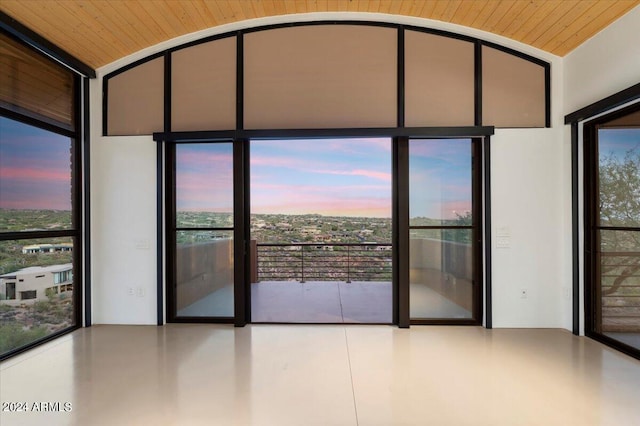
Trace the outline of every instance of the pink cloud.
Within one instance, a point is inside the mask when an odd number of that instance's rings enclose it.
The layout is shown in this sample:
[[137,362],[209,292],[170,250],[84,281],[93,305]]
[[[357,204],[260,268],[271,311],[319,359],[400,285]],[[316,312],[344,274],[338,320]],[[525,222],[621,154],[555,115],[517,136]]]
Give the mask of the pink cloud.
[[282,157],[268,157],[262,156],[258,157],[253,155],[251,158],[251,166],[261,166],[280,167],[284,167],[296,169],[300,169],[300,160],[292,158]]
[[315,173],[326,174],[339,175],[358,176],[362,176],[370,178],[382,180],[387,182],[391,182],[392,178],[391,173],[385,172],[381,172],[370,170],[357,169],[355,170],[346,171],[332,170],[317,170],[311,171]]
[[62,171],[58,170],[35,168],[4,167],[3,167],[0,170],[0,178],[5,179],[16,179],[54,181],[65,181],[70,182],[71,178],[71,174],[70,170]]
[[213,167],[220,164],[225,164],[232,165],[233,157],[231,153],[214,153],[187,151],[182,151],[178,150],[176,156],[176,160],[179,165],[187,167],[197,165],[209,167]]

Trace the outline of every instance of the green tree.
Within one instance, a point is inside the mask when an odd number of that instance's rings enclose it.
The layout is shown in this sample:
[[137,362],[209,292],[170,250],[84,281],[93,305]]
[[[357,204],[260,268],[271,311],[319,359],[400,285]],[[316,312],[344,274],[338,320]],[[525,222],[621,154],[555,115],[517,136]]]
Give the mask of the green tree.
[[[599,167],[599,198],[600,226],[638,227],[640,223],[640,151],[637,147],[626,152],[624,157],[616,156],[612,153],[601,157]],[[640,251],[640,237],[638,232],[622,231],[610,231],[604,230],[600,232],[601,244],[601,251],[605,254],[602,259],[602,275],[614,275],[613,279],[609,286],[603,285],[603,295],[608,295],[619,291],[623,283],[636,275],[640,268],[640,257],[632,254],[606,255],[607,252],[613,253],[636,252]]]

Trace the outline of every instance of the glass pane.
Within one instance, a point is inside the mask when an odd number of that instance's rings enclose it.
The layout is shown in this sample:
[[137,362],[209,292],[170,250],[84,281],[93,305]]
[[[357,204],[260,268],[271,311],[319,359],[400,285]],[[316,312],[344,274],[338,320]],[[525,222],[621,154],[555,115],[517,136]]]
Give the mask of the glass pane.
[[36,119],[70,130],[75,129],[74,102],[74,77],[73,73],[54,62],[0,33],[0,100],[0,106],[29,116]]
[[12,120],[0,116],[0,232],[16,231],[70,229],[72,225],[72,200],[73,196],[72,175],[72,154],[73,144],[71,139]]
[[600,231],[601,243],[600,264],[601,272],[601,325],[603,334],[640,349],[640,231]]
[[176,146],[176,226],[193,228],[200,227],[233,227],[233,148],[231,143],[213,143],[211,144],[180,144]]
[[244,124],[246,129],[326,128],[393,127],[397,125],[397,30],[392,28],[358,25],[306,25],[245,33],[244,38]]
[[236,128],[236,37],[229,37],[193,46],[173,52],[171,56],[171,77],[172,81],[171,90],[172,116],[171,123],[172,131],[207,130],[224,130]]
[[546,97],[545,68],[526,59],[486,46],[482,46],[482,119],[484,125],[493,125],[497,127],[513,127],[517,128],[530,127],[545,127],[546,117]]
[[474,126],[474,44],[470,42],[442,36],[407,30],[405,34],[405,125],[409,127],[426,126]]
[[457,230],[410,230],[410,317],[414,319],[421,318],[452,318],[457,319],[464,318],[468,319],[472,318],[473,302],[473,261],[472,230],[467,229]]
[[107,135],[139,135],[148,134],[164,131],[164,58],[160,57],[146,62],[108,79],[107,114]]
[[471,225],[472,221],[472,158],[471,141],[467,139],[452,140],[411,140],[409,144],[410,202],[410,226]]
[[249,256],[251,261],[252,321],[259,322],[333,323],[388,323],[392,321],[392,189],[391,140],[387,138],[292,140],[260,140],[251,143],[251,229],[252,249]]
[[67,237],[49,239],[0,241],[0,355],[28,344],[60,330],[73,326],[75,322],[73,295],[74,278],[73,273],[73,239]]
[[176,256],[176,312],[178,317],[234,317],[234,288],[233,231],[177,231],[176,236],[177,241]]
[[599,155],[599,184],[600,226],[621,226],[640,227],[640,128],[600,129],[598,133]]

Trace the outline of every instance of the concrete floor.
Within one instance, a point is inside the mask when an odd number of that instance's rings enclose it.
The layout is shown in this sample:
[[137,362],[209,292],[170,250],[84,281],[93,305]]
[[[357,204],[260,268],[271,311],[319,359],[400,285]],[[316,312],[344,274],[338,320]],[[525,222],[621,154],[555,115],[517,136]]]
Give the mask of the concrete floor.
[[[264,426],[335,425],[418,425],[457,426],[546,425],[579,426],[596,425],[629,426],[640,424],[640,362],[587,338],[574,336],[566,330],[504,329],[487,330],[479,327],[417,326],[405,329],[381,325],[250,325],[240,329],[229,325],[197,324],[172,324],[164,326],[93,326],[72,333],[0,364],[0,393],[2,402],[27,403],[28,412],[0,411],[1,425],[249,425]],[[50,411],[33,411],[44,404]]]

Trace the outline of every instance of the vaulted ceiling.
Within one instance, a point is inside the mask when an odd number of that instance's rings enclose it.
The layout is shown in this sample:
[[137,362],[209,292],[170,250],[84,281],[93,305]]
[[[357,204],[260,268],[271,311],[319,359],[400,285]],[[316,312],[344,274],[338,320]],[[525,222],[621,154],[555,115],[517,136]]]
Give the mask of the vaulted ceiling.
[[0,0],[0,10],[90,66],[98,68],[137,51],[178,36],[220,25],[254,18],[310,12],[345,11],[384,13],[432,19],[466,26],[486,31],[516,40],[560,56],[565,55],[623,15],[640,4],[640,0],[358,0],[74,0]]

